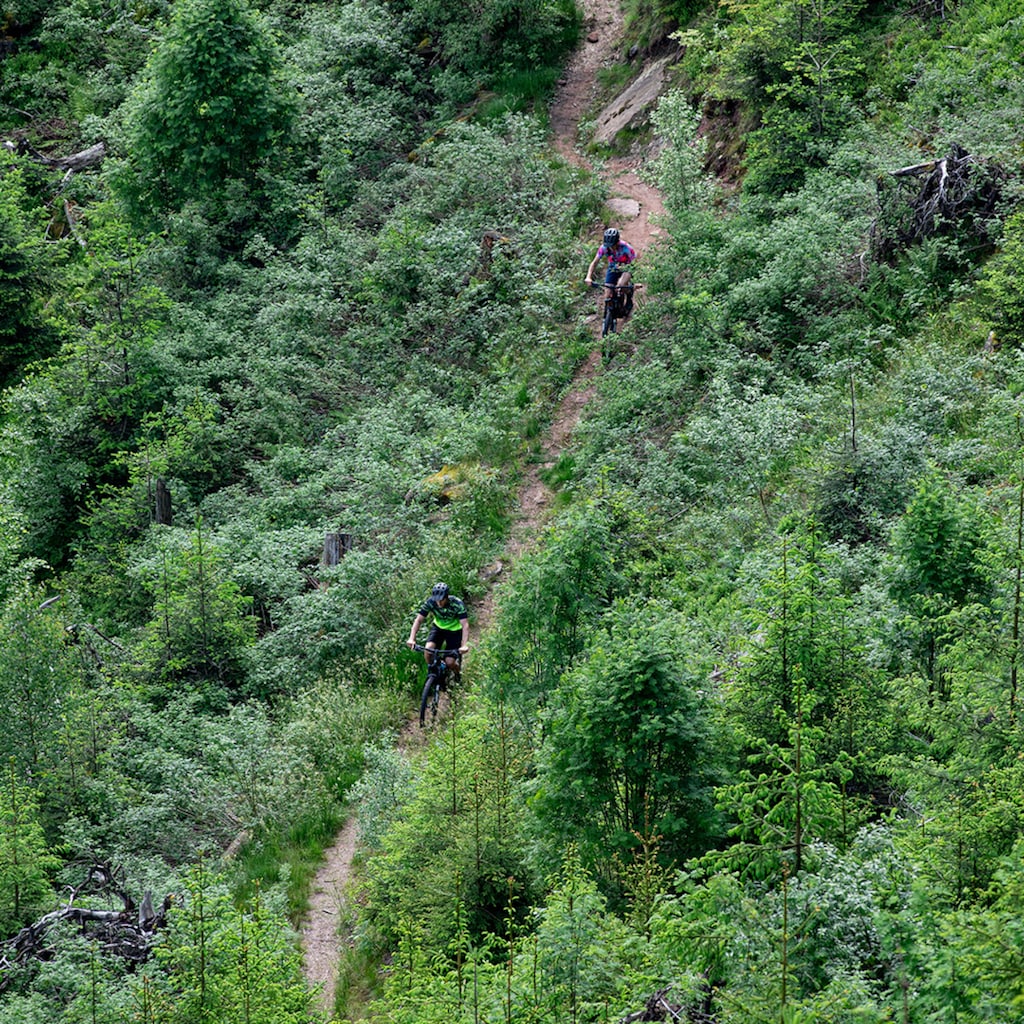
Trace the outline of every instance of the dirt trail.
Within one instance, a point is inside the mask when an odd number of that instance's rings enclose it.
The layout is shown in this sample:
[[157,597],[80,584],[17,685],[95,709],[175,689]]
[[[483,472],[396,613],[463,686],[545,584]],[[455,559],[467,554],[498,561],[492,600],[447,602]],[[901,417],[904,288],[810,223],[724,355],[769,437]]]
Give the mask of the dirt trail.
[[[310,906],[301,928],[305,975],[311,987],[320,990],[320,1005],[329,1019],[333,1008],[338,969],[346,940],[339,930],[346,915],[346,892],[357,842],[357,822],[352,818],[329,849],[311,887]],[[553,145],[569,161],[590,166],[576,146],[578,125],[597,97],[597,73],[602,66],[620,59],[618,50],[623,20],[619,0],[580,0],[585,14],[584,42],[569,63],[554,99],[550,114]],[[596,348],[579,368],[573,382],[558,407],[542,444],[542,459],[530,466],[520,492],[520,505],[504,560],[511,564],[541,528],[552,496],[539,474],[567,448],[585,405],[592,397],[601,360]],[[610,188],[609,210],[623,237],[642,254],[649,249],[661,232],[657,220],[664,213],[659,193],[638,175],[641,157],[621,157],[608,161],[599,172]],[[489,625],[494,613],[492,589],[476,611],[474,629],[477,635]],[[417,721],[412,720],[397,742],[405,751],[423,743]],[[596,303],[593,318],[595,333],[600,329]],[[601,239],[597,230],[594,241],[595,250]],[[498,564],[495,575],[504,568]]]

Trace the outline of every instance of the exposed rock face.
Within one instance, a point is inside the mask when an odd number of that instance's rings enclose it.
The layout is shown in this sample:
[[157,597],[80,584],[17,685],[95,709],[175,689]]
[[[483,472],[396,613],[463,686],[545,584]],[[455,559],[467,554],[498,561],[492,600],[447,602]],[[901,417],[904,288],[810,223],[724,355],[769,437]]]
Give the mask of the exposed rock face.
[[626,128],[639,126],[646,118],[651,107],[657,102],[667,83],[669,67],[680,57],[677,51],[657,59],[622,93],[604,107],[598,116],[594,139],[599,142],[610,145],[616,134]]

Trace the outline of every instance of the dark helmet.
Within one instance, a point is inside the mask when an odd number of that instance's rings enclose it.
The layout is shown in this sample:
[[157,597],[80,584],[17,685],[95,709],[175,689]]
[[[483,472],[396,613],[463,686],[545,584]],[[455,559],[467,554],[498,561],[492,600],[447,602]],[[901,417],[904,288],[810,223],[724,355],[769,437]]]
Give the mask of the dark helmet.
[[445,582],[436,582],[431,591],[431,596],[437,600],[441,600],[448,597],[450,592],[449,587]]
[[603,244],[607,247],[614,247],[619,244],[620,234],[618,230],[614,228],[609,228],[604,231],[603,240]]

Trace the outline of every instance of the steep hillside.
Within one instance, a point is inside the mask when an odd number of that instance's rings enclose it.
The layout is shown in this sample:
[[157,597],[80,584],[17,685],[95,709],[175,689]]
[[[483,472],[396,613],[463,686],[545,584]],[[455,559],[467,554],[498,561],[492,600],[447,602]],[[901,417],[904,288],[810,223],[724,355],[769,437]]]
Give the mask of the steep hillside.
[[[1022,19],[1010,0],[946,4],[759,2],[702,7],[680,0],[630,0],[623,9],[544,1],[287,3],[214,0],[102,5],[5,7],[0,207],[4,397],[0,425],[0,702],[8,728],[0,897],[4,934],[0,1021],[139,1019],[149,1022],[316,1019],[295,937],[322,853],[356,814],[360,864],[333,1013],[395,1022],[624,1020],[1005,1021],[1019,1017],[1022,826],[1019,666],[1024,465],[1020,424]],[[415,608],[438,577],[467,599],[474,633],[465,687],[424,745],[399,741],[419,688],[423,663],[402,645]],[[609,218],[642,243],[643,303],[611,344],[594,337],[594,299],[579,282]],[[603,116],[647,68],[661,76],[661,103],[627,122]]]
[[[699,14],[681,35],[676,85],[653,116],[654,135],[615,140],[661,182],[668,204],[666,245],[644,267],[649,300],[603,368],[596,393],[554,474],[561,510],[503,587],[482,678],[441,741],[407,776],[398,760],[363,793],[373,817],[359,952],[395,957],[371,1016],[392,1020],[561,1019],[828,1020],[1013,1019],[1020,958],[996,940],[1019,913],[1020,803],[1015,796],[1020,747],[1017,683],[1020,478],[1015,339],[1021,90],[1013,70],[1022,24],[1008,7],[899,10],[766,4]],[[379,784],[403,777],[398,801],[381,804]]]

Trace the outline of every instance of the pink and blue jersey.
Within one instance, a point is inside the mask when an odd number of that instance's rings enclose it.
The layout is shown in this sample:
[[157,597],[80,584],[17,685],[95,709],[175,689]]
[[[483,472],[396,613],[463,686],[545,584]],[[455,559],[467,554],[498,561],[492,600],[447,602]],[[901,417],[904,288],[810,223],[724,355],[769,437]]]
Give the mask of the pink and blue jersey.
[[621,273],[627,265],[633,262],[637,257],[636,251],[627,243],[620,241],[616,247],[608,247],[603,244],[597,250],[597,258],[608,258],[608,270]]

